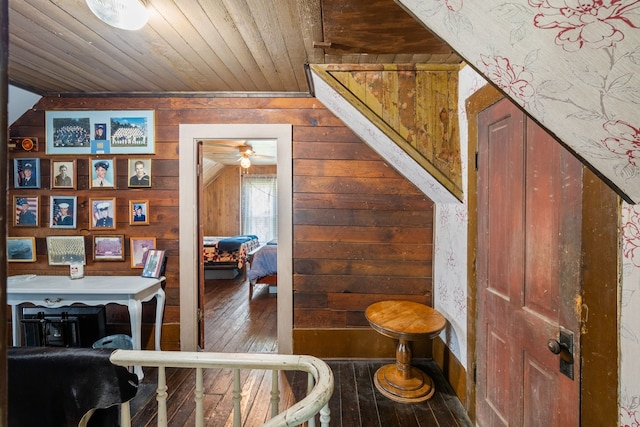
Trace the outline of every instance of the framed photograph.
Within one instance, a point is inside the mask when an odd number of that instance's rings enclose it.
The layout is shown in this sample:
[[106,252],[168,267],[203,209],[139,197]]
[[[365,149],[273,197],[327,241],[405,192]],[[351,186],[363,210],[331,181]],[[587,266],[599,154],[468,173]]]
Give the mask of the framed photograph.
[[129,177],[129,187],[151,187],[151,159],[148,158],[144,159],[137,158],[139,159],[129,159],[128,163]]
[[46,137],[46,154],[50,155],[131,154],[155,154],[155,129],[154,110],[105,110],[103,111],[46,111],[45,115]]
[[76,228],[77,224],[77,196],[50,196],[50,228]]
[[40,158],[14,158],[14,188],[40,188]]
[[51,189],[76,189],[76,160],[67,160],[61,161],[51,160]]
[[110,236],[94,236],[93,239],[94,244],[93,247],[93,261],[120,261],[124,260],[124,235],[112,235]]
[[145,264],[146,259],[149,250],[156,248],[156,239],[152,237],[130,237],[131,268],[143,268]]
[[7,262],[36,262],[36,254],[35,237],[7,237]]
[[94,126],[94,133],[93,140],[100,141],[108,140],[107,139],[107,124],[105,123],[95,123]]
[[101,199],[90,199],[90,214],[91,216],[89,221],[91,229],[116,229],[116,223],[115,213],[116,209],[116,198],[103,198]]
[[14,225],[22,227],[37,227],[39,223],[39,197],[19,196],[14,196]]
[[129,225],[149,225],[149,200],[129,200],[129,207],[130,216]]
[[148,252],[143,269],[142,276],[143,277],[157,278],[161,277],[164,272],[165,262],[165,250],[150,249]]
[[91,189],[113,189],[115,180],[115,160],[112,158],[108,159],[91,159],[91,175],[89,180]]
[[85,241],[84,236],[47,236],[46,240],[47,242],[48,261],[49,265],[67,265],[73,263],[79,263],[86,264],[85,245]]

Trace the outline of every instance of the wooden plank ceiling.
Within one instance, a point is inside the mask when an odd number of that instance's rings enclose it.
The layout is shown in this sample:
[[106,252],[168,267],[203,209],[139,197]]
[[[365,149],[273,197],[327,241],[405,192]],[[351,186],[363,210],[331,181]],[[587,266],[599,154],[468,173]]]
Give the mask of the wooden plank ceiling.
[[41,95],[84,93],[91,94],[226,92],[300,94],[309,93],[304,64],[430,63],[460,64],[461,58],[391,0],[144,0],[150,12],[150,22],[140,31],[124,31],[107,26],[92,14],[84,0],[47,1],[39,0],[9,0],[9,80],[11,84]]

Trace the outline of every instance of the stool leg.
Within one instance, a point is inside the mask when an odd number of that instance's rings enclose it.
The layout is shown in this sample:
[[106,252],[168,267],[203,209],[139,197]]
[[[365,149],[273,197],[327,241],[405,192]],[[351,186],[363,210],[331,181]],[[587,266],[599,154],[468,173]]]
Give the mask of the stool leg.
[[411,360],[412,356],[411,352],[410,343],[406,340],[400,339],[397,346],[396,351],[396,367],[400,375],[403,380],[408,380],[412,377],[411,366]]

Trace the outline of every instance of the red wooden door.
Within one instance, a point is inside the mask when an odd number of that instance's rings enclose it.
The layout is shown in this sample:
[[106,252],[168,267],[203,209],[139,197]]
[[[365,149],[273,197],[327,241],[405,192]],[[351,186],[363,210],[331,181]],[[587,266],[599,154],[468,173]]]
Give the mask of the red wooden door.
[[562,362],[562,367],[572,379],[560,372],[561,356],[550,352],[550,344],[558,351],[561,331],[567,339],[567,347],[574,347],[560,354],[579,361],[579,319],[581,200],[582,165],[565,149],[510,102],[505,99],[480,113],[478,120],[478,210],[477,286],[478,304],[476,410],[479,425],[488,427],[503,426],[579,426],[579,363]]

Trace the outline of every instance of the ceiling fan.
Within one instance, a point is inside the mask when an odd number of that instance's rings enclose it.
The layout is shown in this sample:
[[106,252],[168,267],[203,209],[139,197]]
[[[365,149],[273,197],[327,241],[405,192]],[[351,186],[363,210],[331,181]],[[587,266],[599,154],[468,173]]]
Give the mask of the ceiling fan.
[[251,165],[250,157],[255,155],[255,152],[253,151],[253,147],[249,145],[239,146],[238,149],[242,156],[239,161],[240,162],[240,166],[245,169],[248,169]]
[[204,156],[211,160],[228,165],[236,164],[239,162],[241,167],[246,168],[250,167],[252,163],[263,165],[276,165],[276,152],[275,141],[264,140],[250,142],[242,140],[208,140],[204,142]]

